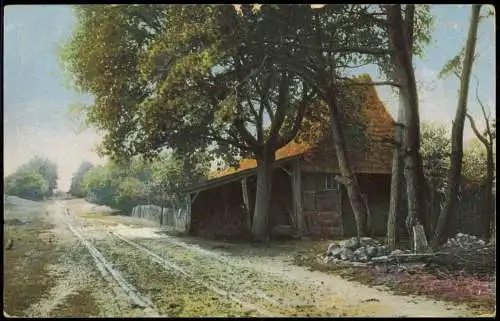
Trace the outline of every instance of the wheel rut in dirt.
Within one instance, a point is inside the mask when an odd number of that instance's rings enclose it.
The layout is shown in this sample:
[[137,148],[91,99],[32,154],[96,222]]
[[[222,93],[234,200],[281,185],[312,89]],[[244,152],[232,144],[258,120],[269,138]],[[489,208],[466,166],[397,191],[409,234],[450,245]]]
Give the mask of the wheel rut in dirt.
[[246,309],[254,314],[265,316],[280,316],[277,313],[270,311],[261,305],[250,301],[247,296],[238,295],[237,293],[223,288],[223,284],[213,278],[207,277],[201,278],[185,267],[185,263],[180,265],[178,260],[174,260],[172,256],[161,255],[161,256],[142,245],[118,234],[113,232],[109,232],[109,235],[119,241],[128,245],[147,256],[149,260],[151,260],[159,265],[162,269],[172,271],[176,273],[178,278],[183,278],[190,282],[193,282],[209,291],[214,293],[219,296],[222,300],[233,301],[238,306]]

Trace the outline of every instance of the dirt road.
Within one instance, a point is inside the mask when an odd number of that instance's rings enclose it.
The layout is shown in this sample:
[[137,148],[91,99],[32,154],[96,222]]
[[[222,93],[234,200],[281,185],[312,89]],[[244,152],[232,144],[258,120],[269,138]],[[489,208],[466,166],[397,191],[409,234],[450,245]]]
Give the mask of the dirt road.
[[[466,308],[414,297],[398,296],[319,272],[312,272],[291,263],[291,251],[287,246],[258,249],[243,245],[224,247],[211,242],[171,236],[151,222],[129,217],[114,215],[105,208],[96,207],[81,200],[47,202],[36,226],[24,233],[10,227],[7,234],[32,240],[27,246],[18,241],[11,250],[6,251],[5,300],[4,310],[11,315],[44,316],[293,316],[469,316]],[[43,284],[27,294],[34,281],[23,277],[36,270]],[[36,249],[41,260],[32,259]]]

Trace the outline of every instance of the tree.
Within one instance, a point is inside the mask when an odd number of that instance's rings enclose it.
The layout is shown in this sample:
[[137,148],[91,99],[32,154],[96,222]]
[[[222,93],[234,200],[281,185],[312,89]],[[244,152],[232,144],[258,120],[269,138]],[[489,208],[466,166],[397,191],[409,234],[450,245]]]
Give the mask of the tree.
[[404,175],[406,183],[406,190],[408,205],[408,213],[406,221],[406,225],[413,236],[414,251],[424,250],[428,246],[424,228],[425,224],[424,203],[424,175],[422,169],[422,162],[420,154],[420,122],[418,110],[418,95],[414,70],[412,63],[412,55],[415,50],[415,5],[406,5],[406,22],[402,17],[402,10],[401,5],[387,5],[385,9],[387,16],[387,29],[389,34],[392,51],[391,56],[392,78],[399,84],[400,102],[404,109],[404,126],[401,145],[404,163]]
[[377,57],[386,55],[388,51],[375,49],[386,44],[386,32],[373,27],[371,5],[330,5],[314,13],[309,6],[263,6],[262,10],[252,10],[251,6],[242,5],[238,14],[229,6],[86,6],[79,10],[79,25],[63,56],[69,70],[76,78],[75,86],[96,96],[96,102],[87,109],[87,121],[106,132],[102,151],[115,157],[124,158],[131,154],[153,154],[166,147],[170,147],[180,154],[195,154],[203,150],[209,150],[229,160],[243,156],[254,156],[258,163],[258,184],[252,231],[256,239],[266,239],[271,178],[270,174],[276,151],[294,138],[300,128],[305,110],[316,94],[331,106],[332,130],[342,173],[359,226],[359,235],[364,233],[366,210],[357,179],[350,168],[340,123],[340,99],[345,84],[360,85],[345,80],[341,71],[363,60],[358,56],[374,52]]
[[[297,38],[295,42],[289,40],[286,47],[297,58],[293,59],[285,54],[284,60],[289,61],[288,66],[294,70],[299,69],[299,74],[306,79],[313,88],[317,89],[320,95],[331,107],[332,130],[337,150],[338,160],[346,185],[357,223],[358,235],[363,234],[367,206],[363,203],[359,187],[350,167],[347,154],[344,147],[345,143],[342,128],[338,121],[339,107],[335,100],[339,77],[346,68],[352,68],[357,64],[377,63],[389,78],[394,79],[394,70],[401,71],[411,66],[411,54],[422,55],[422,48],[430,39],[428,31],[432,25],[432,18],[429,14],[429,6],[406,6],[407,23],[403,24],[401,19],[392,24],[385,6],[359,5],[319,5],[315,15],[311,15],[306,8],[300,15],[311,28],[301,33],[291,30],[290,38]],[[416,181],[412,183],[413,188],[412,196],[418,196],[423,175],[419,165],[418,144],[418,105],[413,105],[410,117],[413,123],[411,132],[415,133],[409,141],[418,148],[409,160],[413,159],[416,164],[413,171]],[[413,225],[415,215],[422,216],[422,196],[415,200],[409,197],[408,201],[413,203],[413,210],[409,222]],[[398,56],[395,44],[403,45],[406,49],[407,58],[406,63],[400,64],[401,52]],[[408,107],[408,98],[414,98],[412,102],[417,102],[415,85],[408,88],[416,95],[402,97],[402,101]],[[395,39],[393,31],[400,30],[406,26],[411,26],[412,32],[406,31],[406,36],[399,34]],[[241,13],[243,6],[238,4],[237,10]],[[412,70],[408,70],[408,77],[414,76]],[[377,84],[394,84],[393,82],[385,81]],[[269,7],[287,8],[270,4]],[[292,16],[288,11],[284,10],[287,17]],[[395,7],[399,12],[401,16],[401,7]],[[303,40],[312,34],[312,39]],[[410,39],[409,43],[403,39]],[[367,85],[374,84],[370,81]]]
[[446,185],[446,175],[450,167],[450,161],[449,159],[451,147],[451,142],[449,136],[449,131],[443,124],[437,123],[429,122],[427,123],[423,123],[421,129],[421,144],[420,149],[423,162],[423,168],[427,183],[431,189],[444,193]]
[[84,174],[82,185],[87,200],[96,203],[111,206],[115,205],[114,198],[117,194],[118,182],[116,178],[117,177],[118,169],[115,164],[110,163],[105,166],[95,166]]
[[40,174],[46,181],[48,187],[46,191],[44,196],[51,196],[55,190],[57,186],[58,175],[57,172],[57,165],[49,160],[49,159],[38,156],[36,156],[20,167],[20,170],[34,171]]
[[134,207],[138,205],[143,204],[147,198],[146,192],[145,183],[134,177],[126,176],[122,177],[119,177],[116,188],[116,193],[113,198],[113,202],[115,206],[123,210],[129,211]]
[[84,197],[85,195],[81,185],[82,185],[83,180],[85,173],[86,173],[91,170],[94,166],[91,162],[85,161],[80,164],[80,165],[76,172],[74,173],[72,177],[71,182],[69,193],[74,196],[79,197]]
[[[402,147],[403,139],[403,128],[401,126],[405,119],[405,109],[403,92],[399,91],[399,104],[396,128],[395,129],[395,142],[393,152],[392,172],[391,177],[391,188],[389,210],[387,222],[387,236],[386,243],[390,248],[395,249],[397,240],[397,214],[401,206],[402,185],[404,176],[403,168],[402,164],[403,160],[402,156],[404,155]],[[409,47],[412,52],[413,47],[414,11],[414,7],[410,6],[406,12],[404,24],[409,35]],[[414,53],[410,52],[410,58]]]
[[[277,39],[279,34],[264,32],[270,26],[250,17],[238,20],[231,6],[179,6],[157,7],[154,11],[163,12],[169,21],[167,25],[155,24],[150,18],[142,20],[149,33],[130,29],[133,15],[147,16],[138,7],[133,10],[125,6],[94,8],[85,7],[79,11],[80,25],[64,56],[69,68],[77,77],[77,86],[95,95],[97,103],[88,109],[88,121],[107,132],[103,146],[104,152],[120,158],[128,154],[153,154],[166,147],[174,148],[179,154],[195,154],[216,144],[212,151],[230,160],[241,154],[254,156],[258,161],[258,186],[254,218],[253,233],[256,239],[266,239],[271,180],[270,173],[275,151],[293,139],[299,128],[306,107],[311,98],[311,92],[294,73],[280,71],[276,65],[266,60],[262,45],[267,37]],[[123,57],[142,57],[142,61],[134,60],[126,69],[139,69],[143,77],[138,82],[123,71],[114,71],[123,68]],[[140,94],[122,103],[109,96],[120,98],[119,89],[125,88],[132,83]],[[127,36],[141,33],[143,45],[128,45]],[[109,70],[106,77],[96,76],[98,70]],[[111,114],[121,109],[119,121],[113,122],[117,115]],[[121,51],[121,56],[107,53]],[[268,126],[264,121],[265,116],[270,120]],[[144,7],[145,13],[152,9]]]
[[[404,181],[404,170],[403,172],[404,160],[403,137],[405,129],[404,124],[406,117],[405,112],[407,108],[404,92],[399,89],[399,104],[397,120],[395,130],[391,183],[390,203],[387,224],[387,244],[392,248],[396,248],[397,236],[396,232],[397,220],[397,212],[401,211],[403,191],[405,186]],[[411,64],[413,55],[423,57],[422,47],[430,42],[430,30],[433,24],[433,20],[429,10],[429,6],[423,5],[414,6],[409,5],[405,7],[403,24],[408,34],[408,47]],[[397,66],[393,54],[391,63],[383,69],[390,79],[395,77],[394,70]],[[418,175],[421,177],[420,170]]]
[[[486,200],[486,209],[482,216],[482,222],[485,229],[485,236],[488,238],[492,237],[495,232],[493,224],[489,223],[494,221],[494,213],[493,190],[494,186],[493,186],[495,175],[494,150],[494,144],[496,137],[496,120],[491,120],[491,115],[487,114],[486,109],[479,96],[478,91],[479,83],[476,78],[477,83],[476,90],[476,102],[480,105],[485,124],[485,129],[483,133],[480,132],[473,117],[467,112],[466,116],[469,120],[472,129],[477,138],[485,148],[486,154],[486,171],[482,171],[474,175],[467,173],[465,175],[469,174],[471,176],[477,176],[481,173],[486,173],[485,182],[487,195]],[[478,162],[479,165],[482,162]]]
[[[451,143],[452,147],[451,158],[451,165],[448,177],[448,181],[446,193],[446,201],[438,220],[434,236],[432,242],[434,248],[444,243],[449,235],[453,232],[452,227],[453,216],[456,211],[457,196],[460,182],[463,152],[463,132],[465,120],[467,112],[467,104],[470,76],[475,52],[477,33],[479,21],[481,5],[472,5],[469,31],[466,45],[463,51],[463,59],[460,74],[460,87],[459,96],[456,113],[452,128],[452,138]],[[458,68],[461,60],[460,54],[456,57],[444,68],[444,73],[448,69],[452,70]]]
[[426,185],[428,188],[426,192],[427,204],[427,214],[426,219],[430,233],[435,230],[435,224],[442,205],[446,188],[446,176],[450,167],[450,162],[449,158],[451,149],[451,143],[449,135],[449,130],[442,123],[423,123],[421,127],[421,143],[420,148],[423,170],[426,181]]
[[299,75],[313,88],[329,108],[331,130],[341,174],[340,181],[345,185],[354,214],[357,228],[357,240],[366,233],[367,204],[364,202],[357,178],[353,173],[346,147],[344,129],[341,120],[343,98],[349,95],[349,86],[354,85],[372,84],[366,81],[350,81],[342,76],[342,72],[360,63],[365,62],[360,56],[367,47],[375,42],[383,43],[378,34],[376,29],[372,29],[365,19],[365,26],[361,27],[361,19],[367,10],[366,6],[329,5],[320,10],[313,10],[307,5],[302,6],[282,6],[277,9],[265,7],[262,14],[273,14],[275,20],[287,21],[287,17],[299,17],[301,30],[291,29],[284,31],[286,42],[274,43],[274,47],[270,54],[273,59]]
[[19,170],[6,178],[5,189],[5,194],[12,195],[31,200],[41,200],[47,193],[48,189],[48,185],[46,181],[42,175],[34,170],[28,169],[24,169]]

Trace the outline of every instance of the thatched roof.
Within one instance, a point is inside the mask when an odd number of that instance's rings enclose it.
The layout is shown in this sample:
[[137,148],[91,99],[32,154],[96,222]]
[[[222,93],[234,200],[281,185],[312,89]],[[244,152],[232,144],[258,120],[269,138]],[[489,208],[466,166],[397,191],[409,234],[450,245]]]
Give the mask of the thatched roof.
[[[374,85],[355,85],[349,87],[349,96],[345,100],[350,102],[342,104],[344,130],[348,152],[354,172],[359,173],[387,174],[391,173],[392,155],[392,148],[391,141],[394,136],[394,121],[384,105],[380,100]],[[294,156],[301,155],[305,162],[305,171],[339,172],[336,154],[331,135],[328,108],[321,104],[315,109],[316,114],[304,120],[303,128],[296,139],[276,152],[276,161]],[[211,178],[227,176],[237,172],[257,167],[256,159],[242,159],[239,168],[228,168],[212,174]],[[357,82],[372,81],[367,74],[352,80]]]

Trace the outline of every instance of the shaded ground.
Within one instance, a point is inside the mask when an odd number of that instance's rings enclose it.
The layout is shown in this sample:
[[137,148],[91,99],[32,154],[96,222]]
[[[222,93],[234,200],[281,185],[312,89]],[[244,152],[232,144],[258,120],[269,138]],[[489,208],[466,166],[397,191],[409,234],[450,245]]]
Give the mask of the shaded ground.
[[461,304],[466,304],[476,314],[485,314],[490,315],[495,313],[496,309],[495,277],[493,273],[489,274],[472,275],[463,271],[449,271],[442,267],[433,265],[427,265],[416,272],[414,269],[399,271],[391,265],[355,266],[344,263],[324,263],[317,257],[328,247],[328,242],[320,242],[311,249],[295,256],[294,260],[296,264],[329,274],[338,275],[345,279],[376,287],[388,289],[397,294],[408,295],[418,295],[427,297],[432,299]]

